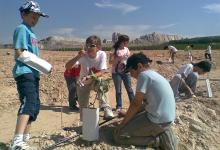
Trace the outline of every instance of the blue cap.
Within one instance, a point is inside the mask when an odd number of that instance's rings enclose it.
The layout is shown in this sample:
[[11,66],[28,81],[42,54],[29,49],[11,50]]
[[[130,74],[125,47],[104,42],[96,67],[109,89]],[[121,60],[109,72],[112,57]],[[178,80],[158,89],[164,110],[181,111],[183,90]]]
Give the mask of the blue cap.
[[28,1],[19,8],[19,10],[20,12],[27,11],[38,13],[40,16],[45,17],[50,17],[48,15],[42,12],[41,12],[39,4],[36,2],[31,0],[29,1]]

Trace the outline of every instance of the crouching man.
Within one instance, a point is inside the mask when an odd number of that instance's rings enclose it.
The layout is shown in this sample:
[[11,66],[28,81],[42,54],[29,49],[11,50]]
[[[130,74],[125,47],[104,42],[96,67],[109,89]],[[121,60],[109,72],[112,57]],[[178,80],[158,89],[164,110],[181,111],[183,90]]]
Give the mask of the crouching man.
[[211,67],[212,67],[211,63],[208,61],[201,61],[197,63],[186,64],[182,65],[173,78],[170,82],[170,84],[173,90],[174,96],[176,99],[177,100],[179,99],[180,95],[180,93],[184,93],[186,94],[186,98],[196,97],[195,94],[197,82],[199,76],[211,71]]
[[134,54],[128,58],[126,69],[130,73],[133,78],[137,79],[137,83],[135,97],[134,101],[132,101],[129,107],[123,120],[116,129],[114,133],[114,138],[116,143],[124,145],[146,146],[149,147],[156,147],[167,150],[172,150],[176,149],[176,142],[172,131],[170,127],[175,118],[175,101],[172,89],[168,81],[162,76],[156,72],[150,69],[149,64],[153,61],[141,53],[137,53],[139,54]]

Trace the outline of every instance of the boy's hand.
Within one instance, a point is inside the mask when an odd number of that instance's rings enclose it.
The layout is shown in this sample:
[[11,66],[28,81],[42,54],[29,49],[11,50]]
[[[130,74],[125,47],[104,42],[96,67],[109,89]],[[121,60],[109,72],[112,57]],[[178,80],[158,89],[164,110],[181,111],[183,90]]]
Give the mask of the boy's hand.
[[22,54],[24,50],[22,49],[16,49],[15,52],[15,57],[18,58],[21,54],[22,56]]
[[84,49],[84,45],[81,45],[81,49],[78,53],[79,56],[81,57],[86,54],[86,51]]
[[78,52],[78,56],[81,57],[85,55],[86,53],[87,52],[83,49]]
[[86,76],[80,79],[80,83],[84,86],[84,85],[89,84],[93,81],[92,80],[90,76]]

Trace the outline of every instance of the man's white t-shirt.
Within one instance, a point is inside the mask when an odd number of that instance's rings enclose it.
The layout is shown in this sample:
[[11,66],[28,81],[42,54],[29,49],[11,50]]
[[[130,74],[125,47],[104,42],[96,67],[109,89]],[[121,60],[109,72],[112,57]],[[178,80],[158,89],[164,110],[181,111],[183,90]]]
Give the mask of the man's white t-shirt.
[[81,66],[80,74],[80,78],[84,77],[91,74],[92,72],[95,73],[98,71],[102,70],[106,70],[107,68],[107,56],[105,52],[101,50],[97,51],[97,53],[96,58],[90,58],[87,54],[81,57],[78,61]]
[[184,64],[186,65],[182,65],[179,70],[178,70],[176,74],[184,75],[185,78],[191,73],[193,72],[193,65],[191,64]]
[[211,54],[211,46],[209,44],[205,52],[209,54]]
[[173,46],[169,45],[168,48],[171,52],[177,52],[178,50]]

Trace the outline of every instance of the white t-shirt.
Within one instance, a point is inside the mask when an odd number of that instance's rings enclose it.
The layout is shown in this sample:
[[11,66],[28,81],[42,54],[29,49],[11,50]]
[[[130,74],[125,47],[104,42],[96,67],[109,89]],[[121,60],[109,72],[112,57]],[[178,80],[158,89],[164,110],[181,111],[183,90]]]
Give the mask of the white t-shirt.
[[205,52],[206,53],[211,54],[211,46],[209,44]]
[[176,74],[184,75],[185,78],[191,73],[193,72],[193,65],[191,64],[184,64],[186,65],[182,65],[179,70],[178,70]]
[[169,45],[168,48],[171,52],[177,52],[178,50],[173,46]]
[[114,59],[117,61],[113,61],[116,63],[112,64],[112,73],[113,73],[117,72],[115,70],[115,68],[119,61],[120,62],[124,62],[126,65],[126,62],[129,56],[130,56],[130,52],[128,48],[126,47],[122,48],[124,49],[118,49],[116,53],[116,57],[115,54],[115,49],[112,50],[112,55],[113,53]]
[[98,71],[107,69],[107,56],[105,52],[101,50],[100,49],[97,53],[96,58],[91,58],[87,55],[83,56],[78,60],[79,64],[81,64],[80,77],[81,78],[88,75],[92,73],[92,72],[95,73]]
[[171,87],[168,81],[162,76],[156,72],[152,70],[148,70],[141,72],[138,76],[137,80],[137,84],[136,91],[144,94],[144,104],[145,109],[148,113],[147,112],[147,116],[152,122],[157,123],[165,123],[174,121],[175,117],[176,106],[173,92]]

